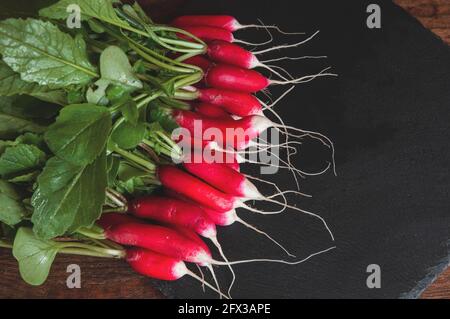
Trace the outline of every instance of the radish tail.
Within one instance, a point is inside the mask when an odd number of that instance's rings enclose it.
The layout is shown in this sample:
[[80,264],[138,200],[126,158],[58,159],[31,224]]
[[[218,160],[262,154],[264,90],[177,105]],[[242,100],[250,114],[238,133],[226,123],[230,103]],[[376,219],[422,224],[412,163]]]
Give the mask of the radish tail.
[[286,202],[287,200],[284,195],[290,193],[306,197],[311,198],[312,196],[308,194],[306,194],[302,192],[291,190],[282,191],[275,183],[256,177],[250,175],[244,174],[247,178],[254,180],[271,185],[275,187],[278,192],[272,195],[266,197],[269,198],[273,198],[281,195]]
[[[321,133],[305,130],[290,126],[281,126],[274,123],[274,127],[278,129],[280,132],[285,134],[286,129],[302,133],[301,135],[294,134],[289,132],[286,134],[292,137],[301,138],[305,136],[306,135],[314,139],[318,140],[323,144],[332,150],[332,160],[331,164],[333,171],[334,175],[337,176],[335,161],[335,151],[333,142],[327,137]],[[283,131],[280,130],[280,127],[282,127]]]
[[302,56],[298,57],[283,57],[271,59],[268,59],[260,62],[264,64],[268,63],[281,61],[286,60],[295,60],[312,59],[316,59],[327,58],[327,56]]
[[201,280],[203,279],[191,271],[189,270],[185,273],[188,275],[205,285],[212,290],[219,294],[221,298],[229,299],[229,297],[224,294],[219,290],[215,287],[213,286],[205,280]]
[[332,67],[327,67],[316,74],[304,76],[299,78],[288,80],[283,81],[275,80],[270,80],[270,84],[277,85],[282,85],[297,84],[306,83],[311,81],[319,77],[328,76],[338,76],[337,74],[333,73],[327,73],[326,71],[330,69]]
[[[334,236],[328,225],[323,217],[319,216],[319,215],[297,207],[283,203],[273,199],[269,198],[266,197],[266,198],[262,200],[283,206],[285,206],[283,210],[287,208],[295,210],[314,217],[319,219],[324,225],[330,235],[331,238],[334,242]],[[263,213],[267,214],[267,211]],[[247,207],[244,208],[248,208],[248,205]]]
[[254,43],[248,42],[241,40],[235,39],[234,42],[237,43],[238,43],[251,46],[261,46],[269,44],[273,41],[273,37],[269,30],[267,28],[266,30],[269,35],[269,40],[266,41],[261,43]]
[[[220,286],[215,273],[211,264],[208,264],[207,267],[209,271],[210,271],[216,286],[218,291],[221,291]],[[221,300],[222,298],[222,294],[219,294],[220,298]]]
[[[224,260],[224,261],[228,262],[228,260],[223,251],[222,247],[218,241],[216,236],[215,238],[210,238],[210,239],[214,245],[215,245],[219,252],[219,253]],[[234,271],[231,265],[230,264],[229,268],[232,275],[232,280],[228,289],[228,294],[230,297],[231,299],[231,291],[236,279],[236,276]]]
[[264,25],[264,24],[259,18],[258,21],[262,24],[253,24],[243,25],[238,23],[236,26],[238,30],[250,28],[254,28],[258,29],[263,28],[267,30],[268,29],[273,29],[282,34],[287,35],[303,35],[306,33],[304,32],[286,32],[280,29],[278,26],[274,25]]
[[204,281],[205,279],[204,274],[201,268],[198,264],[195,264],[200,274],[201,278],[203,282],[202,283],[202,289],[204,293],[205,291],[205,285]]
[[239,218],[238,217],[237,221],[246,227],[253,230],[258,233],[263,235],[279,247],[289,256],[295,258],[296,256],[289,252],[282,244],[277,241],[267,233],[250,224]]
[[[332,246],[328,248],[311,254],[304,258],[300,260],[291,262],[283,260],[265,259],[255,259],[243,260],[228,262],[233,265],[249,263],[256,262],[271,262],[284,264],[291,265],[297,265],[303,263],[312,258],[316,256],[327,252],[332,250],[336,248],[336,246]],[[222,266],[229,265],[225,263],[218,261],[212,261],[212,264]]]
[[252,53],[255,55],[267,53],[272,51],[277,50],[288,48],[296,47],[301,45],[309,41],[315,37],[319,32],[319,30],[312,35],[306,39],[296,43],[292,44],[288,44],[276,46],[266,49],[254,52]]

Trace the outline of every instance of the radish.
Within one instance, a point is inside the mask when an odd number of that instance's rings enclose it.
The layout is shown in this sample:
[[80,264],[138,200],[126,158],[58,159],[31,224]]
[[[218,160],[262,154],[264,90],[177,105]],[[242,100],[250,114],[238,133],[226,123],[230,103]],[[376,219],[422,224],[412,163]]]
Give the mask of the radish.
[[169,189],[179,193],[196,202],[221,212],[225,212],[233,209],[236,201],[235,197],[223,193],[201,181],[195,177],[173,166],[166,165],[158,167],[157,175],[163,186]]
[[[213,61],[217,63],[224,63],[247,69],[252,69],[260,67],[268,70],[285,80],[287,79],[273,68],[280,68],[281,70],[289,75],[286,70],[277,66],[266,65],[266,63],[284,60],[297,60],[309,58],[327,58],[324,56],[314,56],[292,57],[284,57],[260,61],[255,54],[247,50],[236,44],[218,40],[208,43],[207,53],[208,57]],[[202,68],[205,74],[212,62],[202,60],[196,61],[196,60],[191,63]],[[187,59],[186,62],[190,63]]]
[[234,170],[228,166],[220,163],[184,163],[183,165],[187,171],[227,194],[250,199],[256,199],[263,198],[263,196],[258,190],[255,185],[251,182],[242,174]]
[[[273,39],[270,34],[270,39],[264,42],[260,43],[253,43],[237,39],[234,37],[233,33],[225,29],[215,27],[203,26],[186,26],[181,29],[187,32],[206,42],[217,40],[221,40],[226,42],[235,43],[241,43],[246,45],[257,46],[264,45],[270,43]],[[177,35],[182,39],[190,41],[192,39],[186,35],[182,34]]]
[[217,234],[216,228],[213,222],[205,215],[201,209],[184,201],[171,198],[154,195],[152,195],[132,201],[130,207],[130,212],[137,217],[148,219],[152,219],[161,222],[174,225],[181,226],[194,230],[200,235],[207,238],[215,238]]
[[[202,240],[196,235],[198,234],[206,238],[210,239],[219,251],[224,260],[227,260],[217,239],[217,231],[215,225],[198,205],[194,205],[188,202],[178,199],[152,195],[147,197],[135,200],[131,206],[131,213],[138,217],[151,219],[177,226],[177,230],[183,235],[185,235],[199,244],[203,245]],[[211,273],[215,276],[213,272]]]
[[[200,207],[206,215],[218,226],[229,226],[236,222],[238,222],[251,229],[265,236],[285,251],[290,257],[296,257],[288,251],[279,243],[268,234],[251,225],[239,218],[237,214],[235,209],[225,212],[219,212],[204,206]],[[169,189],[165,189],[164,191],[168,196],[191,203],[195,204],[196,203],[181,194]]]
[[262,115],[262,107],[260,102],[257,98],[252,95],[246,93],[231,91],[233,90],[224,90],[213,88],[208,88],[206,89],[199,89],[195,92],[197,97],[200,101],[220,106],[225,110],[230,113],[242,117],[252,115]]
[[[155,225],[146,224],[134,218],[120,214],[111,213],[102,216],[98,222],[103,227],[106,238],[123,245],[141,247],[179,260],[196,263],[201,266],[206,266],[210,271],[217,286],[217,291],[220,291],[218,283],[210,261],[219,262],[214,260],[208,247],[195,233],[185,228],[179,227],[173,229],[166,227]],[[224,256],[221,248],[214,236],[215,242],[222,256]],[[151,214],[154,216],[163,214]],[[224,261],[228,262],[226,257]]]
[[228,298],[228,297],[204,280],[188,269],[183,261],[164,255],[142,248],[129,248],[127,251],[126,260],[131,267],[137,272],[141,274],[155,279],[172,281],[177,280],[186,275],[190,276],[207,286],[214,291],[220,294],[221,297]]
[[245,25],[240,24],[234,17],[226,15],[185,15],[175,18],[171,23],[172,25],[183,28],[189,26],[206,26],[220,28],[227,30],[232,32],[247,28],[254,28],[275,29],[281,33],[286,34],[305,34],[302,32],[288,33],[280,30],[277,26],[271,25],[268,26],[264,25],[253,24]]
[[[282,202],[272,199],[273,196],[251,199],[249,200],[260,200],[283,206],[280,210],[267,212],[248,206],[244,202],[250,199],[245,198],[242,198],[226,194],[207,184],[193,176],[175,167],[166,165],[158,167],[158,177],[163,186],[188,198],[188,199],[214,210],[223,213],[236,208],[244,208],[249,211],[265,215],[282,213],[287,208],[292,209],[311,216],[320,220],[324,225],[333,241],[334,237],[324,218],[316,214]],[[273,195],[278,197],[279,194]]]
[[238,120],[210,118],[205,117],[190,111],[180,110],[172,110],[173,118],[179,126],[188,130],[190,134],[195,136],[201,133],[202,137],[196,137],[207,140],[215,140],[224,150],[229,146],[238,149],[242,149],[246,148],[251,140],[257,137],[261,133],[271,126],[277,126],[273,122],[262,116],[253,115]]
[[267,78],[257,71],[247,69],[225,64],[217,64],[211,66],[205,75],[205,83],[209,86],[219,89],[240,91],[241,92],[254,93],[265,89],[271,85],[277,85],[296,84],[308,82],[315,78],[325,76],[337,76],[336,74],[324,72],[329,69],[328,67],[317,74],[304,76],[296,79],[279,81],[280,80],[272,80]]
[[228,113],[222,108],[216,105],[208,103],[203,103],[202,102],[194,104],[194,111],[198,113],[205,116],[215,118],[224,118],[228,119],[232,116]]
[[98,222],[100,226],[104,228],[106,238],[123,245],[136,246],[152,250],[156,252],[182,260],[199,264],[207,264],[212,257],[209,249],[206,245],[195,242],[176,231],[170,228],[156,225],[146,224],[134,218],[120,214],[109,213],[102,216]]
[[231,152],[224,152],[219,149],[215,142],[200,139],[192,138],[190,132],[179,132],[179,129],[175,129],[172,134],[172,138],[177,144],[182,151],[182,155],[181,159],[175,158],[174,162],[177,163],[187,162],[192,163],[202,163],[204,162],[209,163],[216,162],[223,163],[238,171],[240,170],[238,155]]
[[[200,134],[202,136],[195,138],[201,141],[207,140],[213,143],[208,143],[208,148],[225,153],[229,153],[235,156],[240,154],[235,151],[227,150],[230,146],[238,150],[243,150],[250,146],[260,146],[260,144],[251,141],[258,136],[269,127],[273,127],[279,132],[283,134],[287,137],[292,137],[299,138],[310,137],[319,141],[331,149],[332,162],[324,170],[319,173],[310,173],[304,172],[292,167],[288,157],[288,162],[283,161],[279,156],[273,154],[276,158],[287,165],[291,172],[306,175],[317,175],[327,171],[330,166],[335,173],[334,148],[333,143],[325,136],[319,133],[300,129],[282,124],[277,124],[262,116],[251,116],[242,118],[238,120],[228,120],[205,117],[190,111],[180,110],[173,110],[173,116],[178,125],[187,130],[189,134],[195,136]],[[279,144],[278,146],[289,148],[291,144],[300,144],[296,141]],[[246,161],[252,163],[268,165],[265,163]],[[288,131],[295,131],[303,133],[301,134],[295,134]],[[265,144],[265,149],[271,148],[269,144]]]
[[196,55],[185,60],[184,63],[185,63],[197,66],[202,69],[202,70],[205,74],[211,65],[211,62],[207,59],[204,57],[200,55]]

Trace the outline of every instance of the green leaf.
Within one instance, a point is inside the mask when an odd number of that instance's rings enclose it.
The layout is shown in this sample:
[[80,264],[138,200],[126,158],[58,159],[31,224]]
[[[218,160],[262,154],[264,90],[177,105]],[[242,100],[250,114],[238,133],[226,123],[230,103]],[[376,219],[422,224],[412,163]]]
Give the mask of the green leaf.
[[126,54],[119,47],[115,46],[110,46],[101,53],[100,59],[100,70],[102,79],[110,80],[114,84],[120,84],[124,86],[130,87],[130,89],[139,89],[143,87],[142,83],[136,76]]
[[129,29],[129,24],[118,17],[112,4],[118,1],[114,0],[61,0],[55,4],[39,11],[40,16],[52,19],[67,19],[68,15],[67,8],[70,5],[78,5],[81,10],[81,18],[84,20],[88,20],[92,18],[95,18],[102,21],[122,28]]
[[33,172],[22,175],[20,175],[10,179],[7,181],[15,184],[26,183],[34,183],[39,175],[40,173],[40,171],[33,171]]
[[15,139],[14,143],[15,145],[22,144],[34,145],[35,146],[42,150],[45,150],[46,146],[45,142],[42,135],[40,135],[33,133],[26,133],[24,134],[19,136]]
[[52,23],[33,19],[8,19],[0,22],[0,52],[3,57],[3,61],[16,72],[20,73],[22,80],[29,82],[34,82],[44,86],[49,86],[54,89],[67,87],[72,84],[86,84],[98,75],[87,57],[85,42],[80,35],[73,38],[69,35],[62,32]]
[[153,121],[157,122],[167,131],[171,132],[178,127],[177,123],[174,121],[170,113],[170,110],[167,109],[162,107],[151,107],[149,111],[151,121]]
[[146,172],[141,169],[135,167],[125,162],[121,162],[118,169],[118,177],[121,181],[126,182],[134,178],[138,178],[148,176],[148,172]]
[[19,145],[8,147],[5,151],[0,157],[0,173],[3,177],[8,176],[15,176],[23,174],[39,168],[45,163],[46,155],[40,149],[33,145],[25,144],[19,144]]
[[39,99],[47,102],[54,103],[62,105],[66,103],[67,98],[65,92],[61,90],[52,90],[45,86],[41,86],[36,83],[32,83],[28,82],[22,80],[19,73],[14,72],[7,64],[0,60],[0,96],[24,95],[28,95],[33,96]]
[[126,149],[131,149],[135,148],[138,144],[142,142],[147,132],[145,123],[138,123],[136,126],[127,121],[124,121],[115,128],[111,134],[111,140],[121,148]]
[[24,119],[28,119],[45,120],[54,119],[58,113],[61,107],[59,105],[48,103],[31,96],[25,95],[18,95],[14,96],[10,96],[6,97],[0,96],[0,112],[20,117]]
[[73,232],[80,227],[89,227],[98,219],[101,214],[102,206],[105,202],[105,190],[107,185],[106,166],[106,153],[104,150],[101,155],[90,165],[82,167],[76,166],[56,157],[50,159],[41,175],[38,178],[38,187],[32,198],[32,204],[34,208],[32,219],[34,226],[33,230],[39,238],[48,239],[62,235],[68,232]]
[[41,133],[45,131],[46,127],[37,124],[29,120],[24,119],[20,117],[0,112],[0,138],[6,139],[9,138],[14,137],[21,133],[28,132]]
[[8,141],[10,140],[4,141],[6,140],[0,140],[0,155],[3,154],[7,147],[16,145],[14,141]]
[[100,153],[104,148],[111,129],[111,116],[107,108],[90,104],[75,104],[63,108],[55,123],[51,125],[45,135],[45,139],[51,151],[60,158],[74,164],[82,166],[91,163]]
[[0,180],[0,221],[10,226],[13,226],[19,223],[25,217],[27,213],[26,209],[22,205],[20,196],[16,191],[13,185],[5,181]]
[[140,115],[137,106],[136,102],[131,99],[124,103],[124,104],[121,108],[121,112],[124,117],[127,121],[133,125],[137,125],[138,124],[139,116]]
[[107,105],[109,102],[107,98],[106,97],[106,90],[110,84],[110,81],[102,78],[103,79],[100,79],[94,83],[95,87],[95,91],[92,87],[89,87],[86,93],[86,99],[88,103],[98,105]]
[[107,168],[108,182],[108,186],[113,186],[117,178],[119,167],[121,162],[119,158],[112,155],[109,155],[107,159]]
[[51,241],[38,239],[33,233],[31,229],[23,227],[18,230],[13,245],[13,254],[17,261],[18,261],[20,273],[24,281],[31,285],[35,285],[35,286],[43,284],[46,280],[53,262],[60,248],[58,243]]

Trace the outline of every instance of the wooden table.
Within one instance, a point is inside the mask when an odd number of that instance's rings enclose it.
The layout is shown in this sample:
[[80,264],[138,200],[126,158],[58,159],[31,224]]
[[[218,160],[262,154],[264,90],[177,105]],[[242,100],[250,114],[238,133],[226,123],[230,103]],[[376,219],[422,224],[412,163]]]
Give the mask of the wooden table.
[[[151,281],[146,278],[136,275],[123,261],[71,256],[58,256],[47,283],[39,287],[31,287],[22,281],[18,272],[16,261],[8,250],[0,249],[0,259],[2,263],[0,270],[0,298],[162,298],[161,293],[153,287]],[[396,0],[395,2],[403,7],[420,20],[424,26],[430,29],[450,45],[450,0]],[[422,294],[422,298],[450,298],[450,267]],[[71,264],[78,264],[82,270],[82,289],[66,289],[67,267]]]

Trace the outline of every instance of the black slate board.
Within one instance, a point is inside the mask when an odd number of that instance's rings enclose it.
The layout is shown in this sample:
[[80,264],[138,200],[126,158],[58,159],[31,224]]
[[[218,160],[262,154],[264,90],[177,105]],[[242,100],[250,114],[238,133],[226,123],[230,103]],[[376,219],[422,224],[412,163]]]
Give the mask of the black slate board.
[[[329,136],[335,143],[338,176],[313,177],[302,181],[302,190],[314,195],[313,199],[291,198],[291,202],[319,213],[328,221],[336,237],[336,249],[297,266],[264,263],[236,266],[237,280],[232,297],[240,298],[415,298],[449,262],[450,184],[449,120],[450,116],[450,51],[448,47],[400,8],[390,2],[370,1],[382,7],[382,29],[373,31],[366,27],[366,2],[362,1],[190,1],[176,13],[230,13],[244,22],[254,23],[258,17],[268,24],[276,24],[286,30],[322,31],[317,39],[304,46],[276,54],[297,55],[329,55],[329,60],[303,60],[285,64],[293,74],[304,74],[330,64],[339,75],[338,79],[321,79],[298,87],[276,108],[288,124],[319,131]],[[291,212],[282,215],[264,216],[242,213],[242,217],[252,222],[276,237],[300,257],[332,245],[320,222],[304,215]],[[231,260],[262,257],[285,257],[282,252],[262,237],[238,225],[221,230],[220,239]],[[162,289],[169,297],[195,298],[216,297],[212,292],[203,293],[198,283],[184,278],[176,283],[163,284]],[[381,268],[381,289],[368,289],[366,285],[366,266],[377,263]],[[303,151],[315,155],[298,160],[297,165],[308,168],[319,168],[324,157],[311,147]],[[295,187],[290,175],[284,172],[270,178],[285,189]],[[241,31],[238,36],[255,41],[263,40],[266,34],[254,31]],[[221,268],[219,278],[224,285],[231,280],[226,268]],[[279,37],[278,43],[293,41],[301,36]]]

